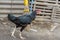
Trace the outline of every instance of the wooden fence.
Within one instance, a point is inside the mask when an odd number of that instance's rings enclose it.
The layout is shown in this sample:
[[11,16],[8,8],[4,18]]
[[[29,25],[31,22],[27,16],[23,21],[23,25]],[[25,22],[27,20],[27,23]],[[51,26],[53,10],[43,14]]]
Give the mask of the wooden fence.
[[[37,9],[41,9],[41,14],[39,16],[38,14],[36,20],[41,20],[48,21],[56,21],[60,22],[60,21],[57,21],[60,20],[60,10],[59,12],[60,5],[60,1],[56,0],[35,0],[33,4],[33,10]],[[22,0],[12,0],[12,2],[11,4],[11,0],[5,0],[7,1],[3,0],[0,0],[0,17],[6,17],[8,13],[14,13],[12,14],[17,15],[24,14],[23,9],[24,11],[24,3],[23,5],[24,1]],[[12,8],[11,7],[12,4]],[[56,18],[56,16],[57,16],[57,17]],[[55,19],[56,19],[56,20],[55,20]]]
[[34,9],[41,9],[41,13],[38,19],[40,20],[40,18],[43,18],[44,21],[51,21],[56,22],[60,22],[59,19],[60,21],[60,1],[56,0],[36,0],[34,3],[35,7],[34,5]]

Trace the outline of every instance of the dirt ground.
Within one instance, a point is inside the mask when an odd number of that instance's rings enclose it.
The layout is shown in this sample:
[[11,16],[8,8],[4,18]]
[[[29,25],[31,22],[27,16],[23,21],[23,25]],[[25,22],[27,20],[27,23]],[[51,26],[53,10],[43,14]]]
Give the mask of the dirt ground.
[[[32,27],[35,27],[33,28],[37,30],[37,32],[31,31],[25,31],[25,29],[22,33],[22,34],[26,39],[24,40],[60,40],[60,25],[58,25],[58,26],[53,32],[49,31],[47,27],[43,26],[42,28],[41,25],[39,27],[36,23],[36,25],[32,25]],[[11,24],[3,25],[0,21],[0,40],[22,40],[20,39],[18,33],[19,35],[19,28],[18,31],[17,30],[15,34],[16,38],[11,37],[11,32],[13,27],[11,26],[15,26],[14,25],[10,23]],[[6,21],[8,20],[3,20]],[[9,23],[9,22],[8,21],[8,23]],[[36,27],[37,27],[38,28],[36,28]]]

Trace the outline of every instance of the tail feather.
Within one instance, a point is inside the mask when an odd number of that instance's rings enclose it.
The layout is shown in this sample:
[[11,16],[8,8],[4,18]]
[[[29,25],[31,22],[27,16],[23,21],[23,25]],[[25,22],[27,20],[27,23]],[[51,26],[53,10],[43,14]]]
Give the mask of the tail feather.
[[14,21],[16,18],[16,17],[12,15],[14,14],[8,14],[8,18],[10,21]]

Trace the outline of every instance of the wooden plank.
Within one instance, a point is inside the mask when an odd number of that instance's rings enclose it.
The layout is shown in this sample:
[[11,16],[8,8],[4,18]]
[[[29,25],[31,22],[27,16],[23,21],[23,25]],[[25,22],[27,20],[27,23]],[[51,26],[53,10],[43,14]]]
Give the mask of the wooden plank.
[[60,6],[60,5],[55,4],[45,3],[40,2],[36,2],[36,4],[43,5],[55,6]]
[[59,14],[60,12],[60,10],[57,10],[59,11],[55,12]]
[[12,10],[12,13],[23,13],[25,11],[21,10]]
[[56,3],[56,1],[52,1],[46,0],[48,1],[44,0],[35,0],[37,1],[33,3],[40,2],[45,3],[43,2],[49,3],[53,3],[51,4]]
[[52,20],[49,19],[41,19],[43,20],[39,19],[34,19],[37,21],[47,21],[47,22]]
[[56,4],[56,0],[55,1],[51,0],[36,0],[39,2],[43,2],[55,4],[54,3]]
[[[52,12],[52,10],[48,10],[40,9],[41,11],[48,12]],[[35,8],[38,9],[40,8]]]
[[36,18],[40,19],[41,18],[52,18],[49,16],[37,16]]
[[24,8],[24,5],[13,5],[12,8]]
[[[19,3],[24,3],[24,1],[12,1],[12,2],[16,4]],[[0,1],[0,3],[11,3],[11,1],[4,1]]]
[[51,13],[40,13],[40,14],[51,15]]
[[[12,8],[24,8],[24,5],[13,5]],[[0,8],[11,8],[11,5],[0,5]]]
[[[7,14],[0,14],[0,17],[7,17]],[[22,14],[12,14],[15,16],[20,16]]]
[[41,6],[35,6],[39,8],[51,9],[52,9],[52,7],[48,7],[47,5],[47,7]]
[[41,12],[42,11],[53,12],[50,10],[42,10],[41,8]]
[[13,3],[24,3],[24,1],[13,1]]
[[56,16],[60,16],[60,14],[55,14],[55,16],[58,15]]
[[54,4],[48,3],[36,2],[36,4],[42,5],[40,4],[45,5],[56,5]]
[[38,0],[36,1],[40,1],[51,2],[55,2],[57,1],[47,0]]
[[60,23],[60,19],[54,19],[54,21],[57,21],[55,22],[59,21]]
[[60,19],[60,15],[58,16],[54,16],[54,18]]
[[11,3],[11,1],[0,1],[0,3]]
[[[0,13],[11,13],[11,10],[0,10]],[[12,10],[12,13],[23,13],[23,10]]]
[[[12,9],[15,10],[23,10],[25,8],[23,7],[18,7],[20,8],[14,7]],[[9,8],[2,7],[2,8],[0,6],[0,9],[10,9],[12,8],[11,7]]]
[[54,18],[57,17],[55,18],[60,18],[60,16],[54,16]]
[[0,5],[0,8],[11,8],[11,5]]

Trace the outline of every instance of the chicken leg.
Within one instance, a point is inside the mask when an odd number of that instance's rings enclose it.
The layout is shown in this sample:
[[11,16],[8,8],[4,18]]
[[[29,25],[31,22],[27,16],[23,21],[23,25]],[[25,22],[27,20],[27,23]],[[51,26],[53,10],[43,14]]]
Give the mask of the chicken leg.
[[26,38],[22,37],[21,31],[19,35],[21,39],[25,39]]
[[23,26],[20,30],[20,34],[19,35],[21,39],[25,39],[26,38],[22,37],[22,34],[21,34],[24,29],[25,29],[27,25]]
[[12,37],[16,38],[14,35],[14,34],[16,30],[16,25],[15,27],[11,33],[12,33],[11,36],[14,36]]

